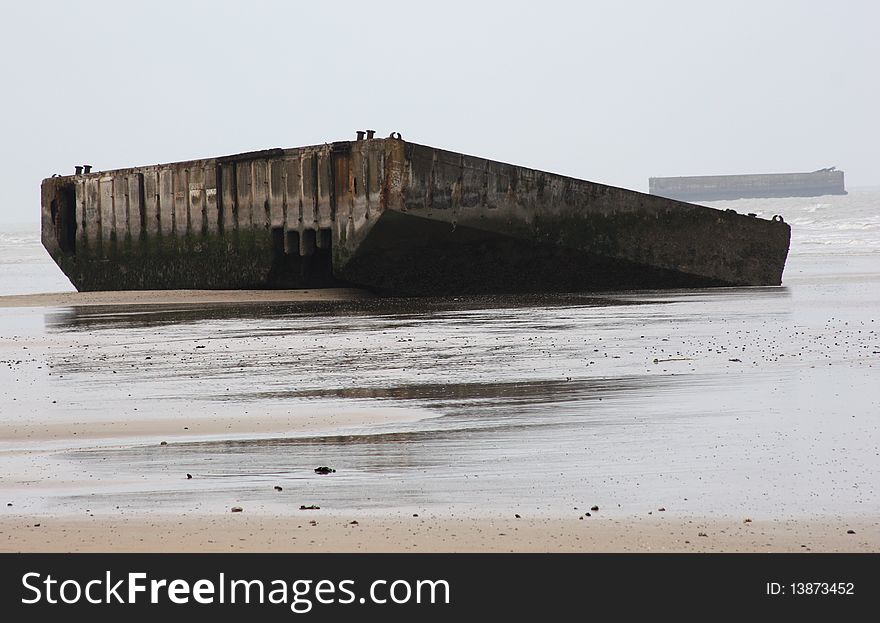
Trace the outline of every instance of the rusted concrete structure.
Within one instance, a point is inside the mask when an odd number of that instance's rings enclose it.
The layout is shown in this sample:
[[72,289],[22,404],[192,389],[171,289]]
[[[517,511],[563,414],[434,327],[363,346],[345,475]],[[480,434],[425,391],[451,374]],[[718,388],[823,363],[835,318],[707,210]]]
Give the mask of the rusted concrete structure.
[[368,132],[355,140],[291,149],[276,149],[201,160],[50,178],[42,182],[42,243],[78,290],[217,288],[317,287],[345,283],[393,294],[437,294],[494,292],[595,290],[732,285],[780,285],[791,229],[780,220],[769,221],[406,142],[397,135],[380,140]]

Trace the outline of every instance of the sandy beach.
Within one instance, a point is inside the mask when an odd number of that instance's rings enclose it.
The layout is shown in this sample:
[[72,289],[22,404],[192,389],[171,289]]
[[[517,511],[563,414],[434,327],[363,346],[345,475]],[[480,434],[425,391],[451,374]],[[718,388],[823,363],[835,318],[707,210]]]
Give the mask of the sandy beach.
[[[880,501],[876,487],[880,433],[877,385],[880,271],[872,254],[844,259],[797,257],[789,264],[785,287],[444,299],[379,299],[359,291],[59,293],[0,297],[0,551],[680,551],[753,552],[879,551]],[[336,471],[317,475],[314,468],[327,465]]]
[[398,517],[356,517],[327,516],[318,511],[302,511],[296,516],[248,516],[246,512],[210,517],[124,517],[83,519],[23,517],[0,519],[0,551],[60,552],[520,552],[684,552],[875,552],[880,544],[880,522],[719,521],[715,519],[665,520],[653,518],[614,520],[594,516],[585,520],[569,519]]

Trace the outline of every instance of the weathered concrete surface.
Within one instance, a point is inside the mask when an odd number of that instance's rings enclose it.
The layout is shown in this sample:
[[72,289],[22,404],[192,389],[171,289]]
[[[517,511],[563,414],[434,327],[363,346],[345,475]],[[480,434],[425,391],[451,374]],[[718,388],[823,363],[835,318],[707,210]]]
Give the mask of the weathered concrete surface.
[[780,284],[791,232],[786,223],[758,219],[388,138],[350,141],[292,149],[275,149],[219,158],[45,179],[42,186],[43,244],[79,290],[216,288],[317,287],[346,283],[394,294],[440,294],[472,292],[582,290]]
[[809,173],[796,173],[677,177],[649,177],[649,193],[669,198],[685,201],[731,200],[746,198],[799,197],[847,194],[844,183],[844,173],[832,167]]

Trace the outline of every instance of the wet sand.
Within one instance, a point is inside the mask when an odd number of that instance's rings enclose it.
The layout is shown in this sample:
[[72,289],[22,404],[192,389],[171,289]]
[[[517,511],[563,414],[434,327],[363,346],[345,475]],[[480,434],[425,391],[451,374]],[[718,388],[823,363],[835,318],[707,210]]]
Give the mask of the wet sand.
[[[880,267],[876,256],[790,259],[785,288],[747,288],[606,294],[385,300],[350,291],[230,293],[101,293],[0,297],[0,547],[4,550],[178,551],[878,551],[880,432],[877,368],[880,363]],[[338,470],[328,476],[314,473],[322,464]],[[593,503],[603,510],[585,517]]]

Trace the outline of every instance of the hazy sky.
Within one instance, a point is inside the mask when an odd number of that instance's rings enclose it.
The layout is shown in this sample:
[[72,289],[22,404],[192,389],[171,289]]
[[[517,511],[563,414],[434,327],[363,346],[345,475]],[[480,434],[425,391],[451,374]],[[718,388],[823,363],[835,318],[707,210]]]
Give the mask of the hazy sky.
[[644,191],[649,176],[813,170],[832,165],[845,170],[848,187],[880,185],[880,3],[872,1],[739,1],[465,2],[283,2],[235,1],[49,2],[0,0],[0,170],[2,222],[38,219],[40,180],[54,173],[72,174],[74,164],[89,163],[103,169],[212,156],[271,147],[289,147],[353,138],[356,129],[374,128],[381,137],[400,130],[404,139]]

